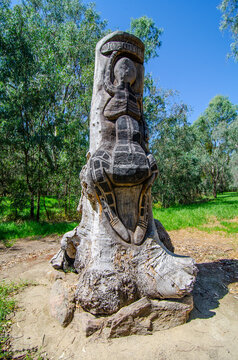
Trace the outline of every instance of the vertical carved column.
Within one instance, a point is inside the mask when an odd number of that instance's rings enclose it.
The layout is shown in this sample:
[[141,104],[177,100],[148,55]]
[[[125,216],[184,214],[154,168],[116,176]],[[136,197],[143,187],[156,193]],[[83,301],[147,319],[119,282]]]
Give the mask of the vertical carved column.
[[147,129],[143,116],[142,98],[143,94],[143,67],[144,45],[139,39],[132,35],[117,31],[105,37],[97,44],[93,95],[92,99],[90,125],[90,147],[86,164],[81,173],[82,193],[80,203],[82,214],[81,224],[63,237],[60,251],[52,260],[52,265],[56,268],[65,268],[72,265],[78,274],[78,286],[76,292],[76,300],[84,309],[94,314],[111,314],[144,296],[157,299],[180,298],[191,293],[195,279],[196,269],[192,258],[174,255],[168,235],[160,223],[153,220],[150,189],[157,175],[157,168],[155,160],[148,150],[148,138]]

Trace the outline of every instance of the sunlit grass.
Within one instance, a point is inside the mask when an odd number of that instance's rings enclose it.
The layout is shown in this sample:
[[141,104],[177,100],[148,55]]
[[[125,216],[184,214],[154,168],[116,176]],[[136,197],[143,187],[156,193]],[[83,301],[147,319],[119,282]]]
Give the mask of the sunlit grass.
[[238,232],[238,221],[234,223],[235,222],[224,221],[220,221],[220,222],[218,225],[209,227],[210,226],[200,226],[199,229],[210,233],[214,231],[223,232],[227,233],[228,234],[237,234]]
[[[220,222],[221,226],[217,225],[217,231],[224,231],[228,233],[236,233],[238,225],[236,222],[223,221],[226,220],[230,220],[238,217],[238,192],[231,192],[218,195],[217,199],[211,200],[204,202],[200,202],[189,205],[178,206],[174,206],[167,209],[159,209],[153,208],[154,217],[160,221],[167,230],[176,230],[189,227],[195,227],[202,230],[206,228],[201,226],[216,221]],[[210,231],[216,231],[216,227],[205,227]]]
[[29,219],[30,211],[29,204],[28,202],[26,207],[18,211],[16,219],[9,197],[2,197],[0,204],[0,240],[7,246],[11,246],[15,239],[29,237],[45,236],[55,234],[61,235],[68,231],[72,230],[80,221],[79,215],[76,211],[76,199],[74,201],[74,206],[75,210],[66,217],[65,218],[63,202],[54,197],[45,197],[45,199],[41,199],[40,206],[40,222],[34,221]]
[[6,246],[11,246],[11,240],[13,239],[29,237],[40,236],[44,236],[52,234],[56,234],[60,235],[64,233],[73,229],[73,228],[79,224],[76,222],[58,222],[54,223],[48,222],[25,221],[19,222],[4,222],[0,223],[0,240],[3,240]]
[[[238,217],[238,192],[230,192],[218,195],[217,199],[211,200],[204,202],[199,202],[189,205],[174,206],[166,209],[160,208],[159,209],[154,206],[153,211],[154,217],[160,221],[168,231],[191,227],[210,232],[213,231],[222,231],[228,234],[234,234],[238,232],[238,223],[228,221],[237,217]],[[6,246],[11,246],[11,240],[21,238],[29,237],[46,236],[52,234],[56,234],[60,235],[73,229],[80,221],[67,222],[62,219],[58,221],[43,221],[39,222],[27,220],[19,221],[4,221],[0,223],[0,239],[4,242]],[[46,198],[48,211],[56,215],[59,211],[59,218],[62,210],[59,206],[58,200],[54,198]],[[214,223],[212,226],[208,225]]]
[[[62,199],[60,200],[55,197],[47,197],[47,195],[44,199],[43,196],[40,201],[40,221],[61,221],[66,219],[69,220],[74,220],[78,218],[77,207],[79,198],[71,197],[71,208],[69,213],[66,217],[65,214],[64,203]],[[28,199],[24,208],[20,209],[21,210],[17,209],[17,215],[14,206],[11,201],[8,197],[0,197],[0,221],[16,221],[17,219],[24,220],[30,220],[30,200]],[[35,215],[36,213],[36,207],[37,205],[35,200]]]

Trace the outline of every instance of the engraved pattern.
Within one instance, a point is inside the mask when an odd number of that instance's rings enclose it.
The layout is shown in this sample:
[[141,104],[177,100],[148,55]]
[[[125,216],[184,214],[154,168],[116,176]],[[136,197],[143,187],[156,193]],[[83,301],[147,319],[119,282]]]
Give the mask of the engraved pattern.
[[[111,149],[108,145],[103,145],[95,152],[90,161],[90,169],[98,200],[101,205],[105,215],[113,229],[124,241],[133,243],[139,245],[143,242],[148,226],[149,194],[149,190],[157,175],[157,168],[156,163],[152,155],[147,152],[146,141],[146,127],[142,115],[142,94],[137,94],[133,89],[137,76],[136,65],[135,61],[126,50],[130,49],[130,52],[137,51],[136,47],[131,44],[122,45],[122,43],[115,42],[112,44],[108,43],[103,46],[102,53],[106,53],[110,50],[111,54],[106,67],[104,78],[104,87],[110,98],[105,105],[103,114],[108,121],[115,121],[115,131],[116,137],[115,146]],[[133,233],[129,232],[124,224],[122,219],[119,218],[114,188],[121,186],[134,186],[142,183],[142,189],[138,201],[138,217],[136,226]]]

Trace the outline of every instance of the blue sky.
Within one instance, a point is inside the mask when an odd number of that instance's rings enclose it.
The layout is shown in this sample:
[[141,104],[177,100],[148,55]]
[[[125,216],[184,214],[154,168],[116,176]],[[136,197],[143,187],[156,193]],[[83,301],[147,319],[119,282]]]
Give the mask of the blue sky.
[[182,101],[191,106],[193,110],[189,119],[192,123],[203,112],[212,98],[219,94],[229,97],[231,103],[238,104],[238,64],[232,59],[228,60],[226,56],[230,49],[231,38],[228,32],[222,33],[219,29],[219,24],[221,20],[221,12],[216,8],[222,0],[102,0],[95,0],[97,10],[103,19],[108,21],[108,28],[112,30],[127,30],[130,26],[130,19],[146,15],[154,20],[157,26],[163,28],[162,45],[159,51],[159,57],[151,60],[147,67],[147,71],[151,72],[162,88],[178,90]]

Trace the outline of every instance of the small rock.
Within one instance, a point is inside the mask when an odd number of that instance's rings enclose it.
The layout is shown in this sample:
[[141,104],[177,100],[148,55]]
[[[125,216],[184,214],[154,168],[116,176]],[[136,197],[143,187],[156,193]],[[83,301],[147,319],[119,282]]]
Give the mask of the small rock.
[[50,312],[53,317],[58,320],[59,323],[64,327],[66,327],[71,321],[73,317],[74,311],[75,309],[74,296],[70,289],[67,287],[65,282],[61,279],[57,279],[53,285],[51,290],[50,299]]
[[51,270],[46,273],[46,278],[51,282],[53,282],[57,280],[57,279],[61,279],[64,280],[65,278],[65,273],[62,271],[58,271],[54,269]]
[[56,255],[54,255],[50,261],[51,265],[57,270],[58,270],[63,268],[64,252],[61,248]]
[[152,311],[150,316],[151,322],[152,320],[153,331],[165,330],[176,326],[181,325],[187,322],[189,314],[193,308],[193,297],[190,295],[181,299],[171,300],[151,300],[152,306]]
[[109,320],[108,325],[111,324],[109,336],[111,338],[130,335],[135,334],[139,334],[143,335],[151,333],[151,321],[147,318],[151,311],[151,302],[147,298],[143,298],[121,309]]
[[154,331],[168,329],[185,323],[188,319],[189,314],[193,307],[193,301],[192,296],[186,296],[185,298],[173,300],[150,300],[146,298],[143,298],[137,301],[132,304],[121,309],[114,315],[108,319],[107,326],[110,326],[109,338],[124,336],[135,334],[143,335],[150,334]]
[[85,334],[87,337],[91,335],[103,327],[104,323],[104,318],[97,318],[93,315],[87,312],[81,311],[83,312],[78,313],[77,316],[77,320],[81,321],[82,329]]

